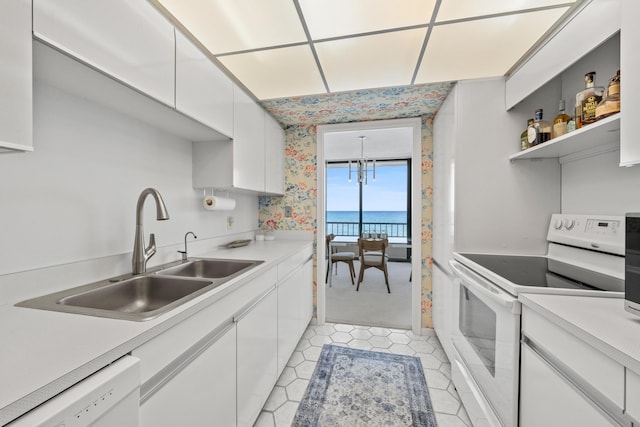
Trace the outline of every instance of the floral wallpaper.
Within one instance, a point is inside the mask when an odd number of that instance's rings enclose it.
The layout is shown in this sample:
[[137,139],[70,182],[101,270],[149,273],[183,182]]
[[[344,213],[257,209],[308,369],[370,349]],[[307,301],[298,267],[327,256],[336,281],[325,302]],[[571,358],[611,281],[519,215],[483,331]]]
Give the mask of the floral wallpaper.
[[406,87],[361,90],[323,95],[286,98],[271,100],[261,101],[262,106],[277,120],[283,125],[318,124],[329,124],[426,116],[434,116],[453,86],[453,82],[447,82]]
[[[333,94],[262,101],[263,107],[281,123],[285,125],[285,195],[281,197],[259,197],[259,228],[266,230],[305,230],[317,233],[317,160],[316,125],[413,117],[422,117],[422,180],[421,184],[422,204],[422,256],[421,307],[423,328],[432,328],[432,318],[431,314],[432,300],[431,270],[432,266],[432,193],[433,142],[432,135],[433,118],[455,83],[449,82],[409,87],[363,90]],[[284,206],[292,206],[292,217],[284,217]],[[314,281],[314,308],[316,305],[316,284]]]

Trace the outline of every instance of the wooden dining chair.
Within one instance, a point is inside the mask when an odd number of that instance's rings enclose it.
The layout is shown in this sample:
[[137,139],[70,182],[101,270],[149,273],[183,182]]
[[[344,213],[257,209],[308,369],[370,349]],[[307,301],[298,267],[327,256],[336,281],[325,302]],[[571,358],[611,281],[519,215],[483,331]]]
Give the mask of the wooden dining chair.
[[355,273],[355,268],[353,262],[358,256],[353,252],[348,251],[340,252],[335,252],[333,247],[331,245],[331,241],[335,238],[335,234],[330,234],[326,236],[326,246],[327,254],[331,253],[330,259],[332,264],[329,264],[329,257],[327,257],[327,271],[325,279],[325,283],[328,281],[329,275],[333,269],[333,266],[335,263],[342,262],[346,263],[349,267],[349,272],[352,285],[354,285]]
[[386,249],[388,245],[388,239],[377,239],[373,240],[369,239],[358,239],[360,263],[360,271],[356,291],[358,291],[361,282],[362,282],[365,270],[372,267],[379,269],[384,273],[385,281],[387,287],[388,293],[390,293],[389,280],[388,282],[387,260]]

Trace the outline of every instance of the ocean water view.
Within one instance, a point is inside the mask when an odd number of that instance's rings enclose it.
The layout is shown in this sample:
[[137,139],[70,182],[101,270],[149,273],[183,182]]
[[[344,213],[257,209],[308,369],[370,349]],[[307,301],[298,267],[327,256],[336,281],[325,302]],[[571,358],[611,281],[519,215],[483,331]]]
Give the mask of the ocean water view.
[[[363,211],[363,221],[362,232],[372,232],[385,233],[390,237],[407,237],[407,211]],[[327,211],[326,215],[327,233],[332,233],[337,235],[356,236],[359,234],[358,228],[359,216],[359,211]]]

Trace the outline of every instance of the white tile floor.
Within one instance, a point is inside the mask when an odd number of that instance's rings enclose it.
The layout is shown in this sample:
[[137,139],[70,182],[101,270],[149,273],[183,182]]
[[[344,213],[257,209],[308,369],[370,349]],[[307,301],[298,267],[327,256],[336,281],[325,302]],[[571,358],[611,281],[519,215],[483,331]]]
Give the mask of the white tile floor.
[[421,359],[434,410],[439,427],[472,426],[451,381],[451,369],[450,364],[436,336],[418,336],[407,330],[328,323],[321,326],[310,325],[307,329],[279,379],[264,407],[254,427],[290,427],[299,403],[302,398],[315,367],[323,344],[334,344],[369,350],[415,356]]

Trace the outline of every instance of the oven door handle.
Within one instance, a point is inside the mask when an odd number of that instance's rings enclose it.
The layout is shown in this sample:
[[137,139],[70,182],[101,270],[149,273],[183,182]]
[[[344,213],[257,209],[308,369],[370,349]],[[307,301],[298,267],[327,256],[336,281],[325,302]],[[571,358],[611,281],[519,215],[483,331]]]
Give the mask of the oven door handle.
[[461,281],[463,285],[473,291],[481,294],[495,303],[510,310],[514,314],[521,314],[521,304],[514,296],[508,295],[493,286],[484,284],[486,281],[482,278],[471,272],[465,271],[465,268],[458,262],[454,260],[450,260],[449,263]]

